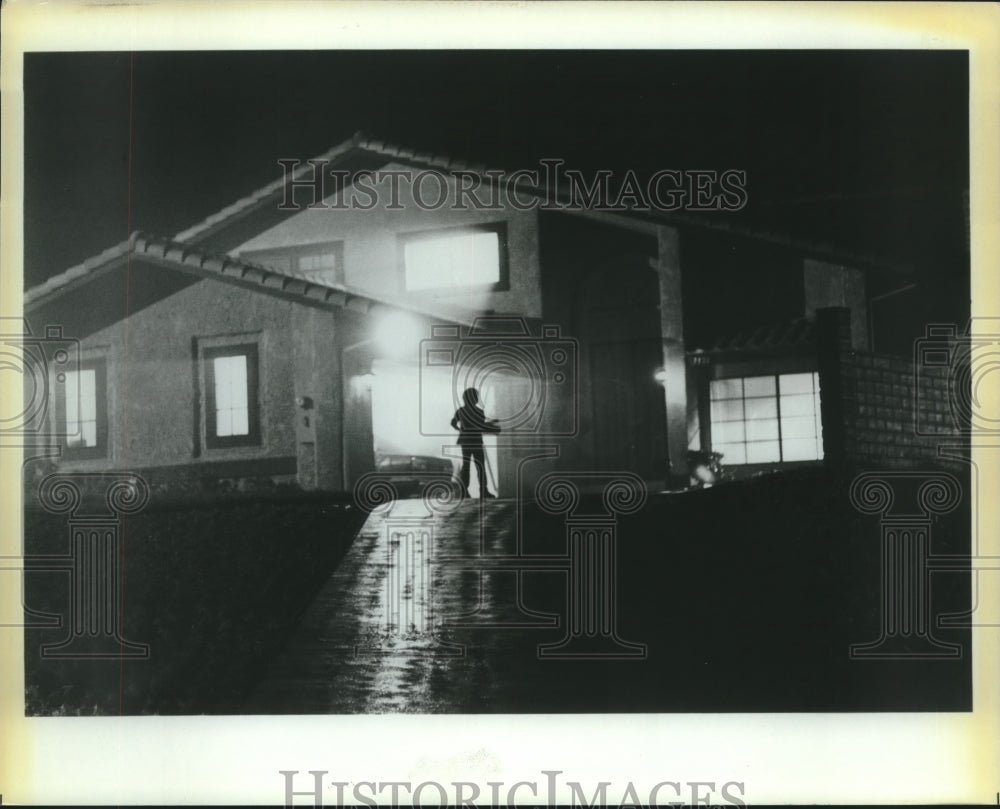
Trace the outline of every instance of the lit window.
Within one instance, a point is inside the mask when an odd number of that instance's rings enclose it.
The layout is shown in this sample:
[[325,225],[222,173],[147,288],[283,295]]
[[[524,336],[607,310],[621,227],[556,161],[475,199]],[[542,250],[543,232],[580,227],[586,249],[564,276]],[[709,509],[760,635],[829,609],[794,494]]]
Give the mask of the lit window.
[[823,458],[821,415],[818,374],[813,372],[712,380],[710,386],[712,449],[723,454],[723,463],[736,465],[762,463],[818,460]]
[[779,406],[781,415],[782,457],[783,461],[815,460],[823,458],[821,411],[820,403],[819,380],[817,373],[786,374],[779,377],[780,391]]
[[79,369],[66,372],[58,389],[61,393],[58,412],[60,434],[65,437],[65,447],[68,454],[75,456],[99,456],[104,454],[106,441],[105,381],[105,366],[103,361],[93,360],[81,363]]
[[207,399],[206,406],[207,446],[212,447],[224,447],[259,443],[259,430],[257,404],[257,358],[256,345],[242,345],[208,349],[205,350]]
[[303,255],[298,258],[298,271],[305,275],[322,274],[337,270],[339,266],[337,254],[333,252],[325,252],[321,253]]
[[503,231],[501,227],[492,226],[487,228],[451,230],[427,233],[409,234],[403,237],[403,264],[405,289],[409,291],[486,286],[501,288],[506,287]]
[[213,362],[214,368],[214,381],[216,429],[215,434],[220,437],[239,435],[247,435],[249,431],[249,408],[247,382],[246,355],[214,358]]
[[296,274],[312,281],[327,283],[342,283],[344,279],[343,241],[291,246],[285,248],[277,248],[242,252],[239,258],[249,262],[259,264],[279,272]]
[[72,446],[85,447],[97,447],[96,378],[96,373],[93,369],[79,370],[66,373],[66,387],[65,408],[66,432],[70,439],[68,443]]

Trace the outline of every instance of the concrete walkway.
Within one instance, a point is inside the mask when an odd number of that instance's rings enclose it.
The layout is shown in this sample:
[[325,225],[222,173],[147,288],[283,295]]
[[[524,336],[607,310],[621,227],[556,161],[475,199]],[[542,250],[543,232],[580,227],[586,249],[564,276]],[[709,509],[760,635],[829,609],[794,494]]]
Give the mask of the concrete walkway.
[[[584,518],[607,505],[602,498],[582,497],[572,516],[529,502],[524,505],[523,536],[518,536],[518,502],[463,500],[445,514],[429,512],[422,500],[402,500],[370,515],[336,571],[325,584],[242,711],[256,714],[697,712],[911,710],[969,710],[972,679],[967,656],[950,661],[908,659],[903,683],[898,660],[857,662],[848,655],[849,645],[878,637],[879,550],[821,489],[821,481],[792,477],[652,499],[637,513],[610,524]],[[951,592],[936,584],[942,610],[968,610],[968,585],[956,576]],[[946,635],[940,637],[968,644],[965,630]]]
[[[534,659],[538,642],[560,639],[558,611],[542,615],[528,614],[516,607],[521,581],[514,570],[481,570],[480,554],[495,557],[515,554],[516,504],[512,501],[465,500],[446,516],[431,515],[421,500],[395,501],[387,512],[371,513],[342,562],[302,618],[299,627],[251,697],[244,712],[257,714],[486,712],[509,709],[533,700],[522,663]],[[566,576],[551,571],[558,593]]]

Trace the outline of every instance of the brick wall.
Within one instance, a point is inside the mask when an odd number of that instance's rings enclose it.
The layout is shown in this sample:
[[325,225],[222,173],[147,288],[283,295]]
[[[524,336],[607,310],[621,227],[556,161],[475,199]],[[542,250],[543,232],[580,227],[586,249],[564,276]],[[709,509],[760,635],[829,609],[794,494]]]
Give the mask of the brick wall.
[[939,455],[939,447],[965,445],[952,411],[947,367],[915,367],[912,360],[852,350],[850,312],[845,308],[830,308],[817,311],[818,353],[823,413],[824,451],[828,464],[843,469],[920,469],[930,467],[961,468],[963,462]]

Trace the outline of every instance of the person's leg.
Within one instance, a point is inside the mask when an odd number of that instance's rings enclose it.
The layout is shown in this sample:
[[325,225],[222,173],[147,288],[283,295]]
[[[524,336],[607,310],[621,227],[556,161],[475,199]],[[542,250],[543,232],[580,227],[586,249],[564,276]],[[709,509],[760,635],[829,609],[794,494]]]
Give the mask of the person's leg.
[[460,473],[460,480],[463,490],[465,496],[472,496],[469,491],[470,471],[471,447],[464,445],[462,447],[462,463]]
[[479,488],[481,498],[492,497],[488,490],[485,466],[485,459],[484,448],[479,446],[472,448],[472,453],[473,459],[476,465],[476,469],[479,480]]

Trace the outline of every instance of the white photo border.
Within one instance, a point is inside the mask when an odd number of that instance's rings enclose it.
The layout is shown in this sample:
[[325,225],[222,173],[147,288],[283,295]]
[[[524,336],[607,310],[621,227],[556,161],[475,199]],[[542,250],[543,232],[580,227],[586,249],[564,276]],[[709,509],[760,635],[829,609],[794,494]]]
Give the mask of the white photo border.
[[[561,770],[560,781],[579,780],[591,794],[598,781],[633,782],[642,796],[658,781],[742,782],[747,803],[994,802],[1000,786],[996,763],[1000,758],[1000,639],[996,628],[974,629],[974,711],[954,714],[715,714],[424,716],[24,718],[23,632],[0,627],[0,794],[10,804],[281,803],[284,799],[283,770],[299,770],[298,790],[308,788],[308,770],[327,770],[326,781],[461,781],[488,782],[544,781],[543,770]],[[993,4],[825,3],[323,3],[259,3],[91,5],[7,3],[3,10],[2,47],[3,138],[0,315],[19,318],[22,298],[23,137],[22,54],[32,51],[425,48],[614,48],[677,49],[813,48],[966,49],[970,51],[972,288],[973,316],[996,316],[1000,293],[1000,167],[997,160],[1000,141],[1000,10]],[[0,449],[2,556],[18,556],[21,536],[19,450]],[[996,498],[978,498],[982,553],[1000,556]],[[1000,491],[996,448],[975,451],[982,491]],[[981,601],[985,620],[1000,625],[999,575],[992,575]],[[0,624],[20,614],[19,587],[0,588]],[[20,390],[3,390],[6,401],[20,401]],[[323,803],[335,805],[332,788]],[[996,386],[986,394],[1000,402]]]

